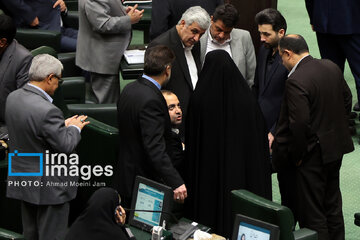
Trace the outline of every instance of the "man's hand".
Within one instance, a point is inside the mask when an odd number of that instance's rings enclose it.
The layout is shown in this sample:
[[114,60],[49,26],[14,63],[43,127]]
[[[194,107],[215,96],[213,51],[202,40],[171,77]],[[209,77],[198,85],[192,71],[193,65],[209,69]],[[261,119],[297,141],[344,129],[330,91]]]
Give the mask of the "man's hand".
[[73,125],[79,127],[81,131],[82,128],[90,123],[89,121],[85,121],[87,118],[87,116],[83,115],[78,116],[76,115],[72,117],[65,120],[65,124],[67,127],[71,125]]
[[129,16],[130,16],[131,24],[135,24],[135,23],[139,22],[143,15],[144,9],[140,11],[137,9],[138,5],[137,3],[134,7],[129,7],[126,9],[128,17]]
[[272,145],[272,144],[274,140],[274,137],[270,131],[268,134],[269,148],[270,150]]
[[30,24],[31,27],[35,27],[39,25],[39,21],[38,17],[35,17],[35,18]]
[[60,6],[60,11],[62,12],[66,11],[67,8],[65,2],[62,0],[57,0],[53,6],[53,8],[56,8],[59,4]]
[[180,186],[173,191],[174,193],[174,200],[178,202],[183,203],[185,199],[186,197],[187,199],[187,190],[185,184],[184,184]]
[[77,115],[75,115],[65,120],[65,126],[68,127],[70,122],[74,119],[75,119],[79,116]]

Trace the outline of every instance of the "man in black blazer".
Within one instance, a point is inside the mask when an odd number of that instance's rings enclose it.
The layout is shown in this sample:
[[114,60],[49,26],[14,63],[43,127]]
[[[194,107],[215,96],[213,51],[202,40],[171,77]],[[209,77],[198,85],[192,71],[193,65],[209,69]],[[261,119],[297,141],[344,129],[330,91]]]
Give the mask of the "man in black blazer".
[[352,98],[350,90],[339,67],[331,61],[314,59],[309,55],[307,43],[300,35],[287,35],[279,41],[279,51],[284,65],[290,72],[286,84],[284,98],[273,144],[273,164],[276,169],[281,169],[283,165],[289,163],[296,166],[296,176],[298,212],[299,223],[300,227],[306,227],[318,231],[318,240],[340,240],[345,238],[341,195],[339,183],[339,173],[343,155],[354,150],[354,146],[348,128],[347,120],[351,110],[351,102]]
[[[278,41],[284,36],[287,29],[286,21],[280,12],[274,9],[268,8],[256,14],[255,20],[258,25],[262,46],[259,51],[257,59],[257,64],[253,88],[255,94],[265,119],[268,130],[269,146],[271,146],[282,102],[286,78],[287,80],[288,71],[281,63],[281,58],[278,52]],[[290,165],[285,169],[279,171],[277,175],[281,197],[281,203],[291,209],[296,221],[296,197],[294,189],[294,167]]]
[[184,127],[186,119],[187,109],[190,97],[196,85],[199,73],[201,69],[200,58],[200,45],[199,41],[201,37],[210,25],[210,17],[204,9],[198,6],[194,6],[186,10],[178,24],[152,41],[149,45],[150,47],[161,44],[167,46],[174,51],[176,58],[172,65],[172,72],[170,80],[164,87],[164,89],[170,90],[177,95],[182,105],[183,115],[183,121],[180,127],[181,133],[185,132]]
[[183,201],[187,196],[187,191],[183,180],[173,165],[167,144],[171,133],[171,125],[166,102],[160,90],[163,85],[169,80],[171,74],[173,61],[175,57],[173,52],[166,46],[162,45],[148,48],[145,54],[144,73],[138,80],[127,85],[122,92],[117,106],[118,112],[119,134],[119,158],[114,179],[114,184],[123,199],[122,204],[129,207],[131,203],[131,195],[134,185],[135,176],[139,175],[160,182],[164,183],[169,186],[174,190],[174,200]]
[[359,103],[360,101],[360,26],[360,0],[351,0],[331,1],[331,5],[328,0],[305,0],[307,10],[313,30],[316,32],[317,40],[321,56],[324,59],[329,59],[338,65],[343,72],[344,70],[346,60],[347,60],[355,80],[357,95],[357,102],[354,107],[354,111],[360,111]]
[[174,0],[152,0],[152,12],[150,30],[150,40],[154,39],[174,26],[177,25],[183,13],[189,8],[193,6],[200,6],[203,8],[211,15],[214,13],[216,7],[223,4],[224,0],[188,0],[184,1]]
[[32,56],[28,50],[17,42],[14,38],[16,33],[16,26],[11,17],[1,13],[0,18],[0,127],[5,121],[5,105],[7,97],[11,92],[21,87],[29,81],[28,74],[29,69],[31,64]]

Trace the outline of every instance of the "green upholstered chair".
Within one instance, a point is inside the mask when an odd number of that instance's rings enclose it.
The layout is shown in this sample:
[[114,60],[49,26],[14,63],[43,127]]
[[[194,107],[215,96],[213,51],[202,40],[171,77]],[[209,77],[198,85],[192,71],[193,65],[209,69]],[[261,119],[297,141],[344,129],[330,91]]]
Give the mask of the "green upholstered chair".
[[294,231],[294,218],[292,213],[290,209],[277,203],[268,200],[250,192],[246,190],[240,189],[242,190],[233,190],[231,193],[231,201],[232,215],[235,216],[235,214],[240,214],[279,226],[280,230],[280,240],[317,240],[317,232],[306,228],[304,228]]
[[0,240],[25,240],[23,236],[23,235],[20,234],[3,228],[0,228]]
[[78,1],[76,0],[65,0],[65,3],[67,7],[68,11],[78,11]]
[[21,44],[25,47],[30,50],[32,50],[41,46],[47,46],[52,47],[58,54],[61,50],[60,46],[61,42],[61,36],[60,32],[38,29],[34,29],[18,28],[17,31],[15,38]]
[[[75,29],[79,29],[79,14],[77,10],[71,10],[70,11],[68,7],[69,12],[68,10],[67,16],[62,18],[63,20],[64,26],[69,27]],[[77,6],[77,1],[76,3],[76,8]],[[73,4],[73,3],[71,4],[72,6]],[[73,6],[71,7],[74,8]]]

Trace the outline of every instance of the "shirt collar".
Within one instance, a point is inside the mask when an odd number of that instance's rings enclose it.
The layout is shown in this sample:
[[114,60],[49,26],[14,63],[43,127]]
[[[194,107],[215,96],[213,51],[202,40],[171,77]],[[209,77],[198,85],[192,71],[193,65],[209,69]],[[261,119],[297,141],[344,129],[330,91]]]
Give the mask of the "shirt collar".
[[305,57],[309,56],[309,54],[308,54],[304,56],[296,63],[296,64],[292,69],[288,75],[289,78],[291,74],[295,72],[296,69],[299,64]]
[[190,46],[191,47],[186,47],[180,39],[183,49],[184,47],[184,51],[185,50],[191,51],[194,45]]
[[28,85],[34,88],[35,88],[44,94],[48,100],[52,103],[53,102],[53,98],[42,89],[41,88],[30,83],[28,83]]
[[208,34],[210,39],[212,43],[220,45],[220,46],[225,45],[230,43],[232,39],[231,35],[230,34],[230,38],[224,41],[224,43],[219,43],[215,38],[214,40],[210,32],[210,28],[209,27]]
[[150,77],[144,74],[143,73],[142,77],[148,80],[154,84],[159,90],[161,90],[161,86],[157,81]]

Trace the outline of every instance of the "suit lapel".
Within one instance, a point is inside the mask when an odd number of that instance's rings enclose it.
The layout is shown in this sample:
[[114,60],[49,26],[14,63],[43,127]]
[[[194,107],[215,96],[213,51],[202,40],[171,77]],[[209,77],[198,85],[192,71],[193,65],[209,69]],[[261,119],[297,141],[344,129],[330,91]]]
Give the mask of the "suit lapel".
[[[241,44],[240,40],[237,36],[233,34],[233,30],[230,34],[231,35],[230,48],[233,60],[237,67],[240,61],[240,57],[241,57],[239,53],[240,53],[239,49],[241,48],[243,50],[239,45]],[[234,49],[235,51],[232,50]],[[246,77],[245,75],[244,78]]]
[[207,47],[208,38],[209,34],[209,29],[208,29],[201,38],[200,41],[200,57],[201,67],[203,66],[205,59]]
[[[173,27],[171,30],[170,35],[171,39],[170,37],[171,44],[176,55],[176,60],[179,64],[184,75],[185,79],[189,85],[192,90],[193,88],[193,87],[189,71],[185,55],[183,46],[182,45],[181,40],[177,32],[176,27]],[[195,64],[196,62],[195,58],[194,56]]]
[[268,55],[266,55],[264,65],[263,74],[262,78],[264,81],[264,85],[262,93],[263,92],[267,89],[267,88],[272,80],[274,74],[278,68],[281,63],[280,62],[281,57],[280,56],[278,53],[274,60],[274,63],[272,65],[270,70],[268,74],[266,74],[266,60]]

